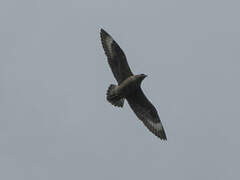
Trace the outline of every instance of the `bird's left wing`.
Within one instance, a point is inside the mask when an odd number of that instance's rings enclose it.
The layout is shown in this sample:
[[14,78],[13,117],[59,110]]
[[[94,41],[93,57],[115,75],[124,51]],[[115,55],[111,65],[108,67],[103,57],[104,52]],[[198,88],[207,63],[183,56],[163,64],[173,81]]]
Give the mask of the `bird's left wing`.
[[163,140],[167,140],[167,139],[163,126],[159,117],[157,111],[150,101],[148,100],[142,91],[142,90],[140,87],[137,91],[130,96],[127,97],[127,100],[130,106],[135,113],[136,115],[144,124],[152,133],[158,137]]
[[119,84],[129,77],[133,75],[128,64],[126,57],[123,51],[120,47],[115,41],[105,30],[101,29],[100,35],[103,48],[108,59],[108,62],[110,66],[114,76],[118,83]]

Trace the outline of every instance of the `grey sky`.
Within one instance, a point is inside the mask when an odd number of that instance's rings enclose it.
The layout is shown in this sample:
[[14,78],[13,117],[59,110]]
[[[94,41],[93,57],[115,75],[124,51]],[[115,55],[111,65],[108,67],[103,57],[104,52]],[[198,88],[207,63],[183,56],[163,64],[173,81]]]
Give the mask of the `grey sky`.
[[[239,168],[240,164],[240,133],[239,129],[240,89],[239,81],[240,73],[240,46],[239,1],[207,0],[197,1],[183,0],[155,1],[123,0],[119,1],[107,0],[40,0],[1,0],[0,5],[0,145],[0,179],[9,180],[17,179],[21,180],[110,179],[133,179],[144,180],[149,179],[178,180],[238,180],[240,176]],[[134,73],[144,73],[148,75],[143,84],[144,91],[158,110],[169,140],[164,143],[150,133],[136,117],[126,103],[123,110],[112,106],[105,100],[106,90],[110,83],[116,83],[110,70],[100,42],[99,28],[103,28],[112,35],[126,53],[130,65]]]

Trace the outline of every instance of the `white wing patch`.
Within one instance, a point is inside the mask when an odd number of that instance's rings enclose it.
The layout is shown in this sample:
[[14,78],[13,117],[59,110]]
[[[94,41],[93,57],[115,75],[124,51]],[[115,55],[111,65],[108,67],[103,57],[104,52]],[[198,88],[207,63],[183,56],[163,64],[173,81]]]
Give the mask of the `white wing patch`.
[[107,48],[109,51],[109,55],[113,58],[114,55],[112,50],[112,46],[113,38],[112,40],[111,36],[107,36],[105,40]]
[[162,122],[155,123],[149,120],[148,121],[148,122],[152,127],[158,131],[162,130],[163,128],[162,124],[160,123]]

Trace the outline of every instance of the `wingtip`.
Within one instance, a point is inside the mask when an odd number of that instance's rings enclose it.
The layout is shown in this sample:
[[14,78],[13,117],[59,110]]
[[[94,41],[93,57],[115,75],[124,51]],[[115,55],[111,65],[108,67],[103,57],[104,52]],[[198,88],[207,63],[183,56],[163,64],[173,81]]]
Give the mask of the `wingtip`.
[[107,34],[105,30],[101,28],[100,29],[100,37],[103,47],[104,45],[104,39],[106,38]]
[[164,141],[167,141],[167,137],[164,129],[159,130],[161,131],[153,132],[158,138],[159,138]]
[[159,136],[161,140],[167,141],[167,137],[165,131],[163,131],[165,130],[161,131],[160,136]]
[[100,28],[100,34],[107,34],[106,31],[102,28]]
[[165,137],[160,140],[167,141],[167,137]]
[[110,36],[111,38],[110,34],[109,34],[102,28],[100,28],[100,34],[102,38],[105,37]]

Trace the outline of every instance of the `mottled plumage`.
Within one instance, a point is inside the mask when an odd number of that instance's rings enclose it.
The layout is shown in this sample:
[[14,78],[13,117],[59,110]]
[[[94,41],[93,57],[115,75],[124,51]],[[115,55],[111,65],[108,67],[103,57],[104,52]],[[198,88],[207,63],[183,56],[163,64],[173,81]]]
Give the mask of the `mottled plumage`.
[[163,140],[167,139],[165,132],[160,119],[158,115],[157,111],[150,101],[145,96],[141,88],[141,84],[142,80],[147,76],[143,74],[133,75],[127,61],[126,57],[124,53],[120,47],[108,33],[102,29],[100,33],[102,45],[108,60],[109,64],[114,76],[118,83],[118,85],[110,85],[107,91],[107,100],[112,104],[119,107],[123,107],[125,98],[136,115],[144,124],[150,131],[158,137]]

